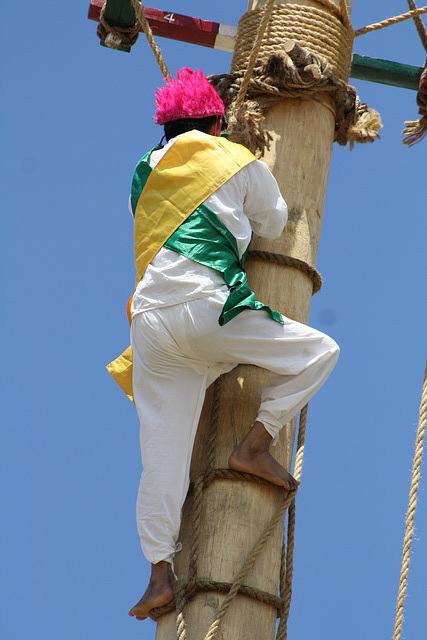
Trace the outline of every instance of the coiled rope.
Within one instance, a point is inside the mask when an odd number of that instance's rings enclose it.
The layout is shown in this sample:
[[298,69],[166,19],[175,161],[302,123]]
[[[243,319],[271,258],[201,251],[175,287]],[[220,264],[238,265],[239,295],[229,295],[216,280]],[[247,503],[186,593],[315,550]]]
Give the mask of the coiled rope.
[[246,94],[254,69],[264,35],[268,23],[269,23],[274,5],[275,0],[269,0],[265,6],[262,14],[262,18],[258,26],[256,38],[251,51],[243,80],[236,98],[235,105],[235,109],[238,111],[243,105]]
[[322,8],[292,4],[276,5],[269,0],[263,8],[247,12],[240,19],[230,74],[212,77],[211,80],[224,101],[227,112],[230,139],[245,145],[252,151],[263,154],[271,139],[263,126],[264,114],[283,98],[315,98],[321,92],[329,92],[335,104],[335,115],[337,123],[335,141],[344,145],[348,142],[351,148],[355,142],[371,142],[379,136],[378,132],[382,125],[379,114],[361,103],[357,97],[355,89],[347,84],[350,71],[353,39],[353,30],[344,0],[340,0],[339,7],[327,0],[319,0]]

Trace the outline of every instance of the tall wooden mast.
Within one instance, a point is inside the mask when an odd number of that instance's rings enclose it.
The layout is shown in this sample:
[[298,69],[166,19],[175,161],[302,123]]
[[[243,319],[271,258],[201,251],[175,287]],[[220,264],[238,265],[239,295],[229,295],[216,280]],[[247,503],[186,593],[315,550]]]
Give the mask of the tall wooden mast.
[[[264,157],[278,182],[289,208],[290,217],[282,238],[273,241],[255,238],[251,248],[292,256],[315,266],[317,256],[335,126],[335,118],[327,97],[317,95],[315,100],[286,99],[271,109],[266,116],[266,127],[273,139],[270,149]],[[197,575],[199,579],[232,583],[247,556],[272,517],[283,496],[281,489],[239,480],[219,480],[213,481],[204,491],[201,510],[201,529],[197,560]],[[265,372],[254,367],[240,366],[221,379],[217,409],[218,431],[214,464],[218,468],[227,467],[229,454],[246,433],[255,418],[260,399],[260,390],[266,379]],[[247,263],[248,280],[258,299],[296,320],[307,324],[313,285],[310,278],[298,269],[254,260]],[[249,638],[268,640],[274,638],[277,612],[275,607],[238,594],[225,616],[218,637],[230,640],[245,640]],[[278,591],[283,526],[279,525],[245,580],[245,584],[276,595]],[[185,618],[189,640],[203,639],[225,597],[222,593],[200,591],[185,605]],[[181,585],[187,583],[191,543],[195,525],[192,519],[193,496],[190,492],[184,510],[180,539],[184,549],[176,556],[175,567]],[[193,482],[203,471],[206,464],[206,445],[212,413],[212,390],[206,400],[193,456],[191,476]],[[295,427],[294,423],[283,430],[279,443],[272,453],[290,470]],[[176,640],[176,614],[172,612],[159,618],[156,640]],[[292,4],[309,6],[329,12],[325,5],[309,0],[292,0]],[[248,10],[257,9],[266,4],[267,0],[250,0]],[[352,1],[345,2],[350,13]]]

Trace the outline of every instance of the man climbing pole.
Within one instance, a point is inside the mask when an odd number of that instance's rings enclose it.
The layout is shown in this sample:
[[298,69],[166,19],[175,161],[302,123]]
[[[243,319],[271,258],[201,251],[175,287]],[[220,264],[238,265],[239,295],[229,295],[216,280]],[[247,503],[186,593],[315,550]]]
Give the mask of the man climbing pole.
[[268,239],[280,236],[287,219],[287,208],[276,182],[264,162],[257,160],[246,148],[220,137],[225,105],[202,73],[183,69],[156,94],[156,122],[164,126],[166,141],[145,155],[137,165],[132,182],[130,207],[135,219],[135,240],[136,288],[128,306],[131,329],[131,347],[107,368],[135,403],[140,421],[140,441],[143,470],[137,498],[137,524],[143,553],[153,566],[148,588],[129,614],[141,620],[148,617],[150,609],[167,604],[173,597],[169,574],[177,550],[182,508],[188,489],[192,449],[207,387],[239,364],[253,364],[270,371],[269,385],[263,389],[257,418],[240,445],[229,455],[230,468],[251,473],[288,490],[297,490],[298,482],[272,457],[269,446],[276,444],[281,428],[293,418],[327,379],[338,358],[339,349],[335,342],[324,334],[288,318],[257,301],[247,283],[243,264],[253,232]]

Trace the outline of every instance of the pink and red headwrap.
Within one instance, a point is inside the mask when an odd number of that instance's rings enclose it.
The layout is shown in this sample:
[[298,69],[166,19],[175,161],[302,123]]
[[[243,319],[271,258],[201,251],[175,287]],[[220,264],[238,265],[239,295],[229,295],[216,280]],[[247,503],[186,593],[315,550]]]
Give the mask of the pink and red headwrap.
[[222,117],[224,113],[224,104],[214,88],[200,70],[193,71],[189,68],[184,68],[177,72],[177,79],[166,78],[167,83],[165,87],[158,89],[155,94],[156,114],[155,119],[156,123],[161,125],[168,122],[186,118],[202,118],[215,115]]

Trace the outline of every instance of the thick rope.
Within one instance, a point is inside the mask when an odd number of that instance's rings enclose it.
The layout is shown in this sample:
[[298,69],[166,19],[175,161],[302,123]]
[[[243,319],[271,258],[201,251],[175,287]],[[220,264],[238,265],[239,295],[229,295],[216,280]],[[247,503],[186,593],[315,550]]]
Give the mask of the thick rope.
[[[243,80],[236,99],[234,107],[237,111],[242,107],[255,66],[262,42],[265,32],[271,17],[275,2],[274,0],[270,0],[264,5],[262,18],[259,25],[255,41],[253,45]],[[331,10],[341,18],[346,26],[351,28],[351,23],[346,5],[344,0],[339,0],[340,4],[340,10],[334,3],[327,0],[319,0],[319,2]]]
[[[320,55],[327,60],[340,79],[347,81],[351,65],[351,56],[353,40],[353,32],[346,27],[340,17],[328,13],[323,10],[303,5],[287,4],[285,5],[275,5],[272,10],[265,37],[260,50],[258,63],[253,70],[256,71],[272,53],[276,53],[282,49],[284,40],[293,39],[316,55]],[[252,44],[256,41],[259,25],[262,15],[262,10],[252,10],[242,16],[239,22],[235,48],[231,68],[232,74],[247,68],[253,48]]]
[[273,262],[279,264],[298,269],[307,275],[312,280],[313,290],[313,295],[321,289],[322,283],[322,278],[319,272],[313,267],[304,261],[290,256],[263,251],[252,250],[247,253],[247,261],[252,259],[257,260]]
[[420,473],[423,450],[423,445],[426,427],[427,401],[427,362],[426,365],[419,416],[419,422],[416,437],[415,455],[413,460],[412,477],[409,495],[409,505],[406,520],[406,526],[403,547],[402,563],[396,609],[396,614],[393,640],[400,640],[403,618],[404,603],[407,585],[407,579],[409,568],[411,544],[414,532],[414,521],[417,499],[417,495],[420,479]]
[[259,554],[271,536],[279,522],[283,520],[286,510],[294,498],[296,491],[290,491],[286,496],[283,503],[271,520],[268,526],[258,540],[244,564],[241,570],[231,588],[227,596],[224,600],[214,621],[205,636],[204,640],[215,640],[221,623],[231,603],[237,595],[241,587],[246,576],[252,567]]
[[354,32],[354,37],[358,37],[367,33],[382,29],[389,26],[396,24],[411,18],[414,18],[423,14],[427,13],[427,6],[423,7],[415,10],[409,11],[400,15],[384,20],[380,22],[369,25],[363,28],[359,29]]
[[270,20],[275,0],[268,0],[267,4],[264,7],[261,21],[260,21],[256,38],[254,42],[245,73],[244,77],[237,96],[234,107],[237,112],[242,107],[246,94],[254,69],[266,28]]
[[[291,4],[273,6],[270,2],[261,10],[249,11],[240,19],[230,74],[210,78],[225,104],[229,126],[228,131],[231,140],[245,145],[253,152],[263,155],[272,138],[263,125],[264,115],[270,108],[285,98],[315,98],[319,92],[327,92],[331,94],[335,107],[336,128],[335,141],[343,145],[350,143],[351,150],[355,142],[370,142],[379,137],[378,132],[382,125],[379,114],[358,100],[355,89],[347,84],[350,72],[353,37],[353,30],[344,0],[340,0],[340,7],[336,7],[332,14],[317,8]],[[319,0],[324,7],[331,8],[329,0]]]
[[[296,492],[284,492],[284,500],[257,542],[233,584],[228,583],[197,579],[197,564],[200,533],[200,507],[203,488],[215,478],[230,479],[244,479],[270,485],[272,484],[251,474],[240,473],[230,469],[214,469],[215,451],[219,412],[220,378],[215,385],[211,416],[211,427],[207,450],[208,461],[206,469],[193,486],[193,540],[190,556],[189,581],[178,590],[173,601],[164,607],[151,610],[150,615],[154,620],[173,610],[176,604],[177,616],[177,640],[187,640],[187,631],[184,614],[185,603],[199,591],[213,591],[228,592],[214,621],[205,636],[205,640],[215,640],[221,623],[231,603],[239,593],[276,607],[280,616],[285,610],[289,615],[290,601],[283,596],[287,593],[291,593],[295,520],[295,511],[293,507],[288,526],[288,547],[283,546],[281,564],[286,567],[279,597],[243,584],[245,578],[274,531],[278,523],[282,521],[287,509],[294,504]],[[307,406],[301,411],[294,472],[294,476],[299,479],[301,475],[302,461],[306,426]],[[282,560],[286,555],[286,561]]]
[[154,54],[161,71],[164,77],[172,77],[167,67],[160,50],[154,39],[153,33],[146,17],[145,16],[140,0],[131,0],[135,13],[137,21],[141,26],[146,36],[148,42]]
[[[332,0],[317,0],[318,4],[322,5],[334,14],[340,19],[343,20],[342,12],[341,7],[337,6]],[[343,0],[339,0],[341,4],[342,1]]]
[[[280,596],[284,601],[284,605],[282,614],[277,631],[276,640],[286,640],[287,636],[287,625],[290,611],[292,595],[293,564],[295,540],[296,507],[294,498],[288,510],[287,544],[283,544],[282,555],[280,589]],[[300,412],[298,435],[293,475],[297,480],[301,481],[302,468],[307,422],[308,404]]]
[[[420,16],[414,16],[414,22],[421,40],[421,42],[426,52],[427,52],[427,31],[425,26]],[[407,0],[410,10],[414,11],[418,10],[414,0]]]
[[[284,607],[284,603],[283,599],[262,590],[246,585],[242,585],[239,590],[239,594],[269,605],[277,609],[279,616]],[[222,582],[210,580],[197,580],[195,584],[195,593],[202,592],[213,592],[228,593],[233,585],[228,582]],[[171,612],[175,609],[178,598],[170,602],[165,606],[150,610],[150,618],[157,621],[161,616]],[[184,591],[189,587],[185,585],[180,588]]]
[[280,589],[280,594],[284,602],[282,615],[279,622],[276,635],[276,640],[287,640],[287,625],[290,611],[292,595],[293,563],[295,540],[295,512],[296,506],[294,498],[288,509],[287,539],[284,541],[282,553]]
[[200,474],[195,483],[194,490],[192,510],[192,516],[193,534],[190,552],[190,560],[188,581],[188,585],[184,585],[180,590],[176,599],[177,619],[177,640],[187,640],[187,633],[184,612],[185,602],[192,597],[196,592],[197,570],[198,555],[201,527],[201,515],[203,491],[205,485],[213,476],[215,461],[215,453],[218,428],[218,422],[220,403],[220,399],[221,377],[214,384],[210,421],[210,432],[207,445],[207,463],[204,473]]
[[[194,595],[197,590],[201,587],[201,583],[196,579],[199,541],[200,537],[200,518],[203,487],[215,477],[225,477],[230,476],[236,478],[249,474],[241,474],[232,470],[215,470],[214,467],[219,408],[220,388],[220,378],[215,384],[211,416],[211,427],[207,450],[207,456],[208,460],[205,472],[200,475],[194,486],[192,523],[193,521],[193,542],[190,555],[189,583],[181,588],[176,596],[177,616],[177,640],[187,640],[187,632],[184,614],[185,602]],[[243,587],[243,581],[253,565],[260,552],[272,534],[277,524],[283,517],[286,510],[296,492],[289,492],[283,504],[275,514],[266,530],[262,534],[235,581],[229,588],[228,594],[221,607],[204,640],[214,640],[217,634],[222,620],[231,603],[239,592],[252,595],[256,593],[248,587]],[[277,605],[277,601],[275,597],[273,602],[268,603]]]
[[[403,138],[402,142],[410,147],[423,139],[427,134],[427,58],[426,58],[423,71],[420,78],[419,87],[417,95],[417,103],[421,117],[417,120],[413,121],[405,121],[405,127],[402,133],[405,137]],[[427,30],[420,16],[415,16],[414,21],[423,46],[427,53]],[[416,6],[414,0],[407,0],[409,5],[412,10],[416,10]]]
[[[293,562],[295,525],[295,491],[287,493],[282,505],[281,505],[254,547],[233,584],[210,581],[196,581],[196,590],[211,590],[228,591],[228,595],[224,600],[222,605],[204,640],[215,640],[221,623],[231,603],[238,593],[249,596],[278,608],[282,616],[279,626],[277,640],[285,640],[287,623],[290,607],[292,588]],[[274,531],[278,523],[282,521],[289,506],[288,527],[288,544],[283,546],[281,566],[286,568],[281,573],[280,597],[275,596],[243,585],[243,581],[253,565],[255,561]],[[299,480],[301,476],[303,454],[307,421],[307,406],[301,410],[297,446],[297,451],[294,468],[294,477]],[[215,477],[226,477],[231,470],[216,470]],[[183,630],[183,618],[182,613],[179,617],[179,631]],[[178,636],[178,640],[186,640],[186,636],[182,634]],[[239,477],[240,474],[233,472],[234,477]],[[251,476],[250,480],[255,480],[255,476]],[[262,480],[263,483],[270,484]]]
[[403,138],[402,142],[410,147],[423,139],[427,134],[427,58],[426,58],[423,71],[420,78],[418,94],[417,95],[417,104],[419,108],[420,119],[413,121],[405,121],[405,127],[402,133],[405,137]]
[[254,154],[258,148],[262,150],[268,145],[271,138],[270,134],[266,133],[262,125],[263,115],[257,111],[257,104],[245,100],[246,95],[254,70],[267,26],[270,20],[274,5],[274,0],[269,0],[262,10],[262,17],[258,25],[255,40],[251,40],[253,44],[244,75],[238,88],[237,95],[233,102],[232,106],[227,110],[228,132],[231,140],[237,142],[244,142],[241,135],[235,133],[245,131],[244,138],[250,143],[246,145]]

